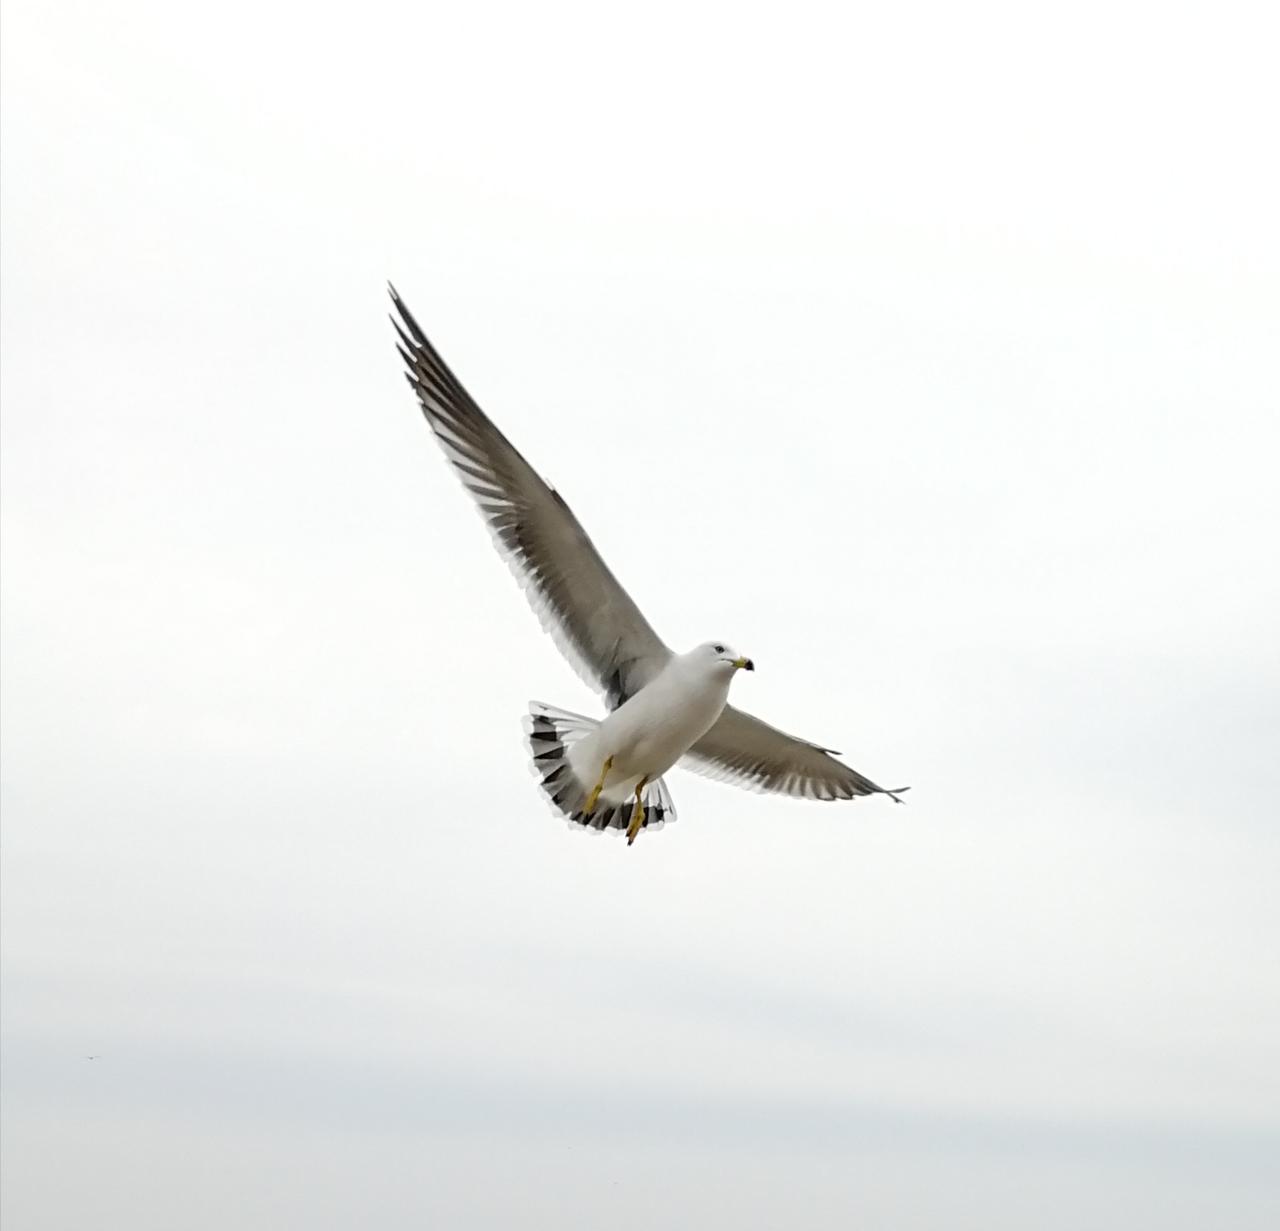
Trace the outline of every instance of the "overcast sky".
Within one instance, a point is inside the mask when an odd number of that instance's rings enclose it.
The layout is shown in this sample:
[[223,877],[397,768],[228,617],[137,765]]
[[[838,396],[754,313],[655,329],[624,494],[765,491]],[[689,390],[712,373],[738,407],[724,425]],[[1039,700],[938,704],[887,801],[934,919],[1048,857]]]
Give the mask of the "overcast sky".
[[[777,6],[366,3],[345,9],[8,0],[3,27],[3,1216],[5,1229],[664,1227],[938,1229],[1274,1227],[1280,1219],[1280,847],[1279,248],[1274,18],[1263,4]],[[830,806],[756,796],[673,771],[680,821],[635,843],[574,832],[548,814],[527,771],[518,722],[529,698],[600,712],[529,612],[404,387],[385,314],[389,277],[479,402],[565,497],[663,637],[677,648],[724,637],[756,660],[734,700],[911,796]]]

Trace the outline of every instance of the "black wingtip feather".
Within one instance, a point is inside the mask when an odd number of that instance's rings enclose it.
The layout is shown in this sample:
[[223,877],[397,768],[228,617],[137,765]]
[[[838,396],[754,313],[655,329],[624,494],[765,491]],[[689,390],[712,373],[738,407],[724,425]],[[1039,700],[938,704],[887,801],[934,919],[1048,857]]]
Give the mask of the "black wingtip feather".
[[414,342],[406,333],[394,316],[388,316],[393,326],[405,349],[416,354],[417,348]]
[[394,306],[408,332],[391,316],[392,323],[401,339],[414,356],[412,365],[424,383],[435,386],[436,391],[447,401],[470,401],[464,387],[435,349],[403,300],[391,288]]
[[393,302],[397,312],[412,335],[415,342],[423,346],[430,347],[425,334],[403,300],[392,290]]

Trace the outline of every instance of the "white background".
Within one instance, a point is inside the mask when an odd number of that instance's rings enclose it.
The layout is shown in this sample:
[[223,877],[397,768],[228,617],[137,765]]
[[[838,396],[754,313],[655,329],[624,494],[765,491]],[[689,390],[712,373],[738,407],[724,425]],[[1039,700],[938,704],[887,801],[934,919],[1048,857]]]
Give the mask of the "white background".
[[[1280,1219],[1280,995],[1276,973],[1280,696],[1277,469],[1280,324],[1275,39],[1263,5],[747,6],[120,4],[11,1],[3,29],[3,1216],[6,1230],[334,1227],[1268,1228]],[[634,846],[572,832],[548,815],[525,768],[518,721],[528,698],[599,712],[526,609],[404,387],[384,314],[389,276],[480,403],[561,491],[662,635],[677,648],[723,636],[757,660],[734,699],[911,796],[830,807],[749,795],[674,772],[680,821]]]

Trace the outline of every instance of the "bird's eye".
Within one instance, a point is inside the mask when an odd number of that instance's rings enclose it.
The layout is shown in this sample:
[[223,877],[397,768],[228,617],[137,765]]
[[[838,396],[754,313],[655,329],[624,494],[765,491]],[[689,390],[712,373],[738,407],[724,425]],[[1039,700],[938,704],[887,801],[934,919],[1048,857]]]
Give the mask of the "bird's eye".
[[713,647],[713,648],[716,653],[723,653],[725,650],[725,646],[718,644]]

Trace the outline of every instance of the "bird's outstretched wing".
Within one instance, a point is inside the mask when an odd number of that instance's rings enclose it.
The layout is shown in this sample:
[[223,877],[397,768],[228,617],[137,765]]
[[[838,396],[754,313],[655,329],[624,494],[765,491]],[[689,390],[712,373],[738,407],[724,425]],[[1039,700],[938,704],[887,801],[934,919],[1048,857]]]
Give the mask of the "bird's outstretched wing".
[[480,510],[498,549],[523,587],[540,621],[584,681],[602,693],[614,709],[659,673],[671,654],[601,558],[571,510],[555,490],[545,483],[482,411],[439,356],[393,287],[389,289],[399,320],[391,319],[403,344],[398,348],[407,366],[406,375],[443,450]]
[[678,763],[684,768],[756,790],[827,801],[884,793],[899,802],[898,795],[909,788],[884,789],[838,760],[828,750],[786,734],[747,713],[727,705],[718,720]]

